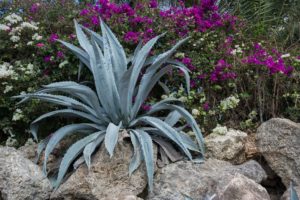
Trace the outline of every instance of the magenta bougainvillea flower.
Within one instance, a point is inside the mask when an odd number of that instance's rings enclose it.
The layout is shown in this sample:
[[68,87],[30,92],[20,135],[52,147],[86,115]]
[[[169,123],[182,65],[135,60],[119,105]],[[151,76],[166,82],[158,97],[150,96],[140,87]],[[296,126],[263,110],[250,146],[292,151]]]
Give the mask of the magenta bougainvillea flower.
[[158,3],[157,0],[150,0],[149,5],[150,8],[157,8],[158,7]]
[[33,6],[30,7],[30,12],[34,13],[37,12],[40,6],[40,4],[39,3],[35,3],[31,5]]
[[259,44],[257,42],[254,46],[252,54],[251,54],[241,61],[246,64],[249,64],[263,66],[267,68],[269,70],[270,74],[281,73],[285,74],[286,75],[290,75],[294,69],[292,66],[286,66],[286,65],[280,53],[279,53],[273,49],[273,53],[275,53],[275,55],[271,55],[268,51]]
[[36,46],[40,48],[44,47],[46,45],[43,43],[37,43]]
[[51,34],[49,38],[49,42],[52,43],[56,42],[57,39],[58,41],[59,37],[56,33],[52,33],[54,34]]
[[50,62],[51,60],[51,56],[49,55],[44,57],[44,62]]
[[136,32],[128,31],[130,32],[128,32],[124,35],[124,39],[126,42],[130,42],[137,43],[139,40],[140,33]]
[[62,51],[58,51],[57,54],[57,58],[64,58],[64,53]]
[[210,76],[210,79],[212,82],[223,81],[230,79],[235,79],[237,76],[235,72],[229,71],[230,70],[232,66],[225,61],[226,60],[220,59],[216,65],[213,71]]

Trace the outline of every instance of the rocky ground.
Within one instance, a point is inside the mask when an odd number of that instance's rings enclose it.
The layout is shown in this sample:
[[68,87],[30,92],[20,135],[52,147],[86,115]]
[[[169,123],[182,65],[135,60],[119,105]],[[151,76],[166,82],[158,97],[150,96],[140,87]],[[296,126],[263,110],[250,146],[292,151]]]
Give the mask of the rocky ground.
[[[85,165],[78,162],[74,165],[75,171],[69,174],[65,181],[56,191],[51,188],[51,180],[45,178],[41,170],[41,163],[35,164],[36,150],[37,144],[30,142],[18,149],[0,146],[0,200],[45,200],[49,199],[58,200],[71,200],[75,199],[88,200],[135,200],[139,199],[158,200],[184,200],[190,198],[194,200],[290,200],[288,189],[291,181],[295,183],[295,189],[300,195],[300,125],[286,119],[274,118],[264,123],[258,128],[257,133],[248,135],[238,130],[229,130],[225,135],[211,134],[206,137],[207,155],[206,161],[200,164],[185,160],[170,164],[160,168],[156,168],[153,192],[148,192],[145,170],[143,165],[132,175],[128,176],[128,165],[132,152],[131,145],[125,142],[118,144],[114,156],[110,159],[105,149],[101,148],[94,156],[92,165],[89,171]],[[51,173],[55,173],[59,163],[62,150],[65,143],[56,148],[56,153],[50,158],[49,165]]]

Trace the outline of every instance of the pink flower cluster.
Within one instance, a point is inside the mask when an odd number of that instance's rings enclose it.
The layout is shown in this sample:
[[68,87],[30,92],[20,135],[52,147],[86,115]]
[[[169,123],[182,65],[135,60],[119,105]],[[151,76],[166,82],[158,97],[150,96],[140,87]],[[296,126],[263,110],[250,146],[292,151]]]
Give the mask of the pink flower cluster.
[[267,68],[269,70],[270,74],[281,73],[285,74],[286,75],[290,75],[294,69],[292,66],[286,66],[286,65],[281,55],[277,50],[273,50],[273,55],[269,54],[266,49],[265,49],[259,44],[255,44],[253,50],[252,54],[246,57],[243,61],[243,63],[257,65],[263,66]]
[[49,38],[48,41],[51,43],[57,42],[55,41],[59,39],[59,38],[58,34],[54,33],[52,33]]
[[235,79],[237,76],[235,72],[229,71],[232,66],[225,61],[226,60],[220,59],[222,60],[219,60],[213,71],[210,76],[210,80],[213,82],[224,81],[230,79]]
[[127,42],[132,42],[137,43],[140,38],[146,41],[152,38],[156,35],[155,30],[161,26],[168,24],[168,32],[173,32],[182,37],[186,36],[189,32],[198,31],[203,32],[215,28],[229,25],[233,27],[236,22],[236,17],[227,14],[223,15],[219,13],[218,8],[216,4],[216,0],[202,0],[200,4],[192,7],[185,7],[185,6],[182,0],[180,4],[182,6],[172,7],[163,11],[159,9],[157,0],[150,0],[147,4],[137,3],[136,7],[131,7],[128,3],[119,4],[113,3],[108,0],[99,0],[96,5],[89,4],[86,8],[81,11],[80,15],[90,21],[85,25],[91,27],[99,25],[99,17],[106,21],[110,21],[111,24],[126,24],[130,28],[124,34],[124,40]]
[[32,4],[30,8],[30,12],[35,13],[39,10],[40,4],[39,3],[36,3]]
[[139,40],[140,33],[138,32],[128,31],[130,32],[128,32],[124,35],[124,39],[126,42],[130,42],[137,43]]
[[201,32],[205,32],[209,29],[225,26],[229,21],[229,24],[234,25],[236,21],[236,17],[227,14],[225,15],[221,15],[218,10],[218,6],[216,4],[216,0],[202,0],[200,5],[195,5],[191,7],[185,7],[183,2],[181,7],[173,7],[169,9],[164,11],[160,11],[160,15],[164,20],[168,20],[171,22],[173,22],[176,28],[176,33],[182,36],[184,36],[190,31],[196,30]]
[[183,64],[187,66],[189,70],[193,71],[197,69],[196,68],[192,63],[192,59],[188,57],[184,57],[184,58],[180,60]]

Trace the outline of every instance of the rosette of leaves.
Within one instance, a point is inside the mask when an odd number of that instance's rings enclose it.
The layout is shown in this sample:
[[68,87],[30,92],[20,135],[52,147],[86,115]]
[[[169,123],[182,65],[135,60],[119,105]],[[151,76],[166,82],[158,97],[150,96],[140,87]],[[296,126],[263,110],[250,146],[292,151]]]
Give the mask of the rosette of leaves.
[[[182,102],[176,99],[171,98],[163,100],[152,105],[150,110],[146,112],[140,112],[142,106],[150,92],[163,75],[174,69],[180,69],[184,74],[187,88],[189,92],[189,79],[188,69],[182,64],[170,58],[180,45],[188,39],[181,40],[171,49],[157,56],[148,56],[151,50],[157,41],[162,35],[156,37],[144,44],[140,43],[131,58],[127,59],[123,48],[116,37],[103,21],[101,24],[102,36],[80,25],[75,21],[76,34],[81,48],[65,42],[59,41],[74,53],[93,75],[95,91],[86,85],[71,81],[50,83],[35,93],[21,95],[14,97],[23,99],[18,103],[22,103],[31,99],[36,99],[55,104],[63,108],[45,114],[33,121],[30,127],[33,137],[37,140],[37,133],[40,122],[51,117],[75,117],[82,118],[85,123],[70,124],[60,128],[40,143],[38,150],[39,154],[44,150],[43,172],[47,175],[47,160],[57,144],[65,137],[78,133],[82,138],[72,144],[66,152],[61,162],[55,184],[56,188],[60,185],[70,165],[82,154],[88,167],[91,165],[91,156],[101,144],[105,146],[110,156],[112,156],[121,131],[125,129],[133,146],[133,155],[129,167],[129,174],[131,174],[140,166],[141,162],[145,162],[149,188],[152,190],[154,169],[153,152],[153,142],[158,145],[161,158],[168,159],[174,161],[179,158],[178,154],[185,155],[192,160],[192,152],[204,153],[203,140],[202,134],[196,122],[188,111],[183,108]],[[187,126],[193,130],[197,142],[193,141],[184,131],[179,121],[185,121]]]

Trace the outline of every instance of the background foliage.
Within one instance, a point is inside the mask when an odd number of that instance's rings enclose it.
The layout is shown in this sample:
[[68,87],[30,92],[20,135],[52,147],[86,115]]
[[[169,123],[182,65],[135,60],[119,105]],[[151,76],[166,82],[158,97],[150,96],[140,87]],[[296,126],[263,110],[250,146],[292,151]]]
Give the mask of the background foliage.
[[[38,110],[42,103],[35,101],[25,107],[17,106],[9,97],[33,91],[50,82],[62,80],[77,80],[77,74],[78,60],[55,40],[60,39],[76,44],[73,26],[73,18],[95,31],[99,31],[99,17],[105,20],[119,38],[127,53],[133,53],[133,48],[141,39],[145,42],[157,35],[166,32],[166,36],[156,46],[156,53],[162,52],[173,46],[175,42],[186,36],[190,36],[189,42],[181,48],[174,58],[183,62],[191,71],[191,95],[186,97],[183,87],[176,89],[182,85],[183,77],[174,75],[172,71],[164,78],[163,83],[168,86],[168,95],[162,95],[161,87],[156,88],[143,108],[147,110],[157,100],[172,96],[183,99],[207,135],[218,124],[225,125],[251,131],[259,123],[275,116],[287,117],[298,122],[300,116],[300,91],[299,83],[300,79],[299,30],[299,16],[295,9],[299,8],[299,1],[275,1],[261,0],[249,1],[209,0],[182,2],[170,2],[171,7],[162,6],[158,1],[134,1],[129,4],[109,2],[104,0],[99,1],[95,4],[91,1],[81,1],[77,3],[71,0],[42,1],[36,0],[17,0],[12,2],[0,1],[0,23],[0,88],[2,93],[0,99],[0,142],[15,145],[22,143],[30,135],[23,131],[28,128],[31,121],[41,114],[53,108],[43,106],[46,110]],[[42,131],[47,135],[64,121],[49,121]],[[89,78],[87,73],[83,69],[82,73],[84,78]],[[17,20],[15,15],[19,16],[23,20]]]

